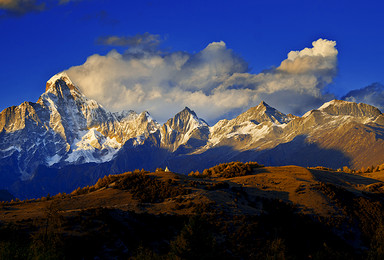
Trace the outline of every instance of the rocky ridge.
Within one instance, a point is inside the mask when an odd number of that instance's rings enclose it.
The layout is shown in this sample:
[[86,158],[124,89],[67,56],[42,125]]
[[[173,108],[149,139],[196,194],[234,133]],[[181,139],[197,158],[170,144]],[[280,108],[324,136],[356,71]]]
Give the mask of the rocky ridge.
[[65,73],[61,73],[51,78],[47,83],[45,92],[40,97],[36,103],[25,102],[18,106],[5,109],[0,113],[0,159],[5,159],[12,157],[16,160],[22,179],[28,179],[35,168],[40,164],[62,166],[66,164],[76,164],[92,162],[102,163],[111,159],[127,140],[135,137],[148,135],[159,128],[158,123],[151,118],[147,111],[139,114],[133,111],[125,111],[118,113],[109,112],[94,100],[87,99],[71,81]]
[[[47,176],[52,179],[50,185],[55,186],[56,176],[71,176],[63,178],[68,182],[77,178],[77,184],[90,184],[108,172],[116,173],[143,168],[153,170],[159,167],[169,166],[172,170],[184,173],[194,170],[207,168],[222,162],[237,160],[244,161],[255,161],[268,165],[282,165],[293,164],[301,166],[316,166],[320,165],[335,168],[345,166],[357,168],[380,164],[384,161],[384,116],[379,109],[369,105],[337,100],[333,100],[299,117],[285,114],[263,102],[230,120],[223,119],[211,127],[193,111],[187,107],[161,126],[145,111],[139,114],[133,111],[111,112],[95,101],[84,96],[65,73],[58,73],[47,82],[46,89],[36,103],[25,102],[18,106],[9,107],[0,113],[0,177],[3,187],[19,190],[26,185],[39,179],[44,187]],[[67,189],[76,188],[73,182]]]

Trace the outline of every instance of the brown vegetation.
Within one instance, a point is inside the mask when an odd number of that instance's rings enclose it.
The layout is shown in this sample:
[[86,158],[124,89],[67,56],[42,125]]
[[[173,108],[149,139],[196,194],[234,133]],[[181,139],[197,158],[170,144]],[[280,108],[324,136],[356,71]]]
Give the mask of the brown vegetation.
[[257,168],[263,167],[263,165],[261,165],[256,162],[250,162],[246,163],[238,162],[233,162],[229,163],[223,163],[205,170],[201,173],[197,172],[199,171],[194,172],[192,171],[188,176],[200,178],[211,177],[220,177],[229,178],[241,176],[244,176],[253,172],[254,169]]
[[0,210],[1,223],[0,230],[0,259],[179,259],[205,259],[209,258],[238,259],[381,259],[384,254],[384,182],[362,176],[333,171],[318,167],[309,169],[295,166],[275,167],[262,167],[256,163],[243,163],[235,162],[216,166],[199,173],[186,176],[160,171],[152,173],[142,170],[116,175],[108,175],[98,181],[95,185],[77,189],[69,194],[48,195],[42,199],[23,201],[15,200],[11,203],[2,203]]
[[345,166],[341,169],[338,170],[343,171],[347,173],[360,174],[366,173],[370,173],[382,171],[384,170],[384,164],[379,164],[381,165],[372,166],[374,165],[367,167],[362,167],[361,169],[357,170],[348,168],[350,167]]

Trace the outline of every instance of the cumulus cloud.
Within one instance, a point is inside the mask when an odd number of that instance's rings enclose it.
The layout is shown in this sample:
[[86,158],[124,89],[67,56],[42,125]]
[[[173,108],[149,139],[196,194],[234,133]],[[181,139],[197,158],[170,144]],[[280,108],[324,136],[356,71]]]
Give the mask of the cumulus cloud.
[[378,108],[383,112],[384,110],[384,87],[382,84],[378,83],[374,83],[370,85],[360,89],[350,91],[344,96],[341,98],[344,100],[361,103],[364,103],[372,105]]
[[[250,73],[246,62],[232,50],[228,48],[224,42],[213,42],[198,53],[149,51],[145,48],[140,49],[129,47],[125,53],[119,53],[113,50],[104,56],[96,54],[89,57],[83,65],[70,68],[67,73],[86,95],[96,100],[112,111],[131,109],[138,111],[148,110],[158,121],[163,122],[186,106],[196,111],[198,115],[212,124],[225,116],[230,118],[238,113],[256,105],[263,100],[285,113],[301,114],[320,105],[333,97],[323,93],[324,87],[331,82],[337,71],[337,52],[334,41],[320,39],[312,43],[312,48],[306,48],[300,51],[289,52],[288,57],[277,67],[255,74]],[[140,38],[140,36],[122,38],[127,39]],[[143,38],[150,38],[148,33]]]

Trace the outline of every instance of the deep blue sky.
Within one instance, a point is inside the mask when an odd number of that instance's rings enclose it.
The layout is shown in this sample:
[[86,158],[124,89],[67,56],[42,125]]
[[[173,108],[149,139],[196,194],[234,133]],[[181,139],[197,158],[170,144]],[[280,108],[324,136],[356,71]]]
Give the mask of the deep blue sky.
[[[53,75],[72,66],[83,64],[88,57],[96,53],[104,55],[114,47],[97,44],[99,37],[114,35],[119,36],[132,36],[145,33],[160,35],[161,47],[166,50],[194,53],[201,51],[210,43],[216,41],[224,41],[228,47],[243,58],[248,64],[253,74],[280,64],[286,58],[289,51],[311,47],[311,42],[321,38],[332,40],[337,42],[339,72],[333,83],[327,88],[337,96],[341,96],[353,89],[361,88],[376,82],[384,83],[384,70],[382,65],[384,58],[384,25],[382,1],[326,1],[322,0],[306,1],[179,1],[156,0],[152,1],[102,0],[79,0],[61,4],[54,0],[48,1],[30,1],[37,4],[46,2],[44,10],[12,9],[4,7],[0,11],[1,52],[0,59],[0,110],[12,105],[18,105],[24,101],[36,101],[45,89],[45,82]],[[116,49],[123,53],[123,48]]]

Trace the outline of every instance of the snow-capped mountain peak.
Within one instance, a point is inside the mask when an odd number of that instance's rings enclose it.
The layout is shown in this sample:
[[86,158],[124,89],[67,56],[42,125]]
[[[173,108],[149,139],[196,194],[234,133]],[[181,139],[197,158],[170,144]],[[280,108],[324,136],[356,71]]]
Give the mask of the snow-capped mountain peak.
[[193,139],[199,139],[198,146],[205,142],[208,137],[209,131],[209,127],[207,123],[202,119],[197,116],[195,112],[187,107],[186,107],[172,118],[171,118],[162,126],[161,130],[162,144],[173,152],[179,147],[187,143]]
[[[111,160],[127,140],[141,135],[146,136],[160,128],[157,122],[152,119],[147,112],[138,114],[133,111],[125,111],[118,113],[109,112],[96,101],[85,97],[73,83],[65,72],[54,75],[47,83],[45,91],[36,103],[26,102],[17,107],[12,107],[3,111],[1,115],[0,130],[4,132],[3,136],[0,140],[0,160],[7,160],[17,152],[18,156],[14,164],[18,165],[18,170],[21,174],[23,179],[31,178],[33,170],[40,164],[59,167],[68,164],[74,164],[88,162],[103,162]],[[17,149],[9,149],[9,147],[17,147]]]
[[65,71],[58,73],[51,77],[47,82],[47,84],[51,84],[56,82],[56,81],[61,79],[62,80],[66,82],[68,84],[74,85]]
[[[85,97],[65,73],[59,73],[48,80],[46,90],[36,103],[28,102],[2,110],[0,117],[0,176],[9,176],[8,186],[19,180],[33,179],[39,166],[58,168],[75,167],[79,164],[90,163],[109,165],[116,171],[125,171],[135,167],[156,167],[165,162],[176,161],[171,167],[190,165],[207,161],[218,163],[222,160],[233,160],[244,159],[279,164],[298,162],[307,165],[322,165],[330,160],[330,166],[340,164],[361,166],[366,163],[372,165],[383,159],[384,147],[382,136],[384,129],[384,117],[378,109],[369,105],[337,100],[327,102],[317,110],[313,110],[300,117],[284,114],[263,101],[231,120],[222,120],[211,127],[192,110],[186,107],[161,126],[146,111],[139,113],[132,111],[111,112],[102,107],[97,101]],[[368,153],[365,144],[372,148]]]
[[76,92],[81,93],[81,92],[74,84],[69,77],[65,72],[62,72],[55,75],[48,80],[46,84],[46,92],[53,91],[55,91],[51,89],[57,85],[62,86],[64,86],[59,82],[63,82],[65,86],[67,86],[71,91],[75,91]]
[[239,115],[236,119],[237,123],[245,122],[247,121],[251,121],[257,124],[268,121],[268,122],[272,122],[278,124],[286,123],[290,121],[291,119],[281,112],[270,106],[262,100],[259,105],[256,106],[251,108],[245,112]]
[[361,103],[357,103],[348,101],[340,100],[331,100],[331,101],[324,103],[320,108],[319,106],[318,110],[326,113],[333,116],[343,115],[347,116],[360,117],[364,117],[375,118],[381,115],[381,111],[377,108],[373,106],[367,104]]
[[258,105],[249,109],[232,120],[220,120],[215,126],[211,127],[210,137],[207,148],[209,148],[218,144],[223,143],[229,142],[233,144],[237,142],[236,140],[244,140],[243,148],[251,146],[254,143],[268,135],[272,134],[277,131],[279,131],[290,121],[295,117],[287,116],[269,105],[262,100]]
[[204,120],[197,117],[196,113],[187,107],[185,107],[182,111],[176,114],[173,118],[169,119],[166,123],[169,127],[181,133],[185,133],[199,127],[207,127],[208,125]]

